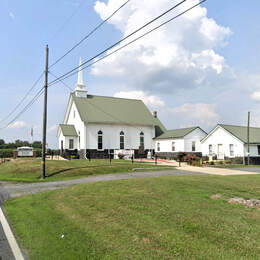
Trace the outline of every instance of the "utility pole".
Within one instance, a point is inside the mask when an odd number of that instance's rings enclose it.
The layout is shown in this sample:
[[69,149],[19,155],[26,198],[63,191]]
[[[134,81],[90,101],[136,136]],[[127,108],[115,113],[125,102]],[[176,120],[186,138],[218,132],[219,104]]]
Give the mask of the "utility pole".
[[46,166],[45,164],[46,146],[46,138],[47,120],[47,98],[48,80],[48,67],[49,51],[48,44],[46,47],[46,58],[45,71],[45,75],[44,94],[44,100],[43,119],[43,127],[42,146],[42,179],[45,179],[46,176],[45,171]]
[[250,165],[250,112],[248,112],[248,119],[247,134],[247,140],[248,152],[247,150],[248,159],[247,164]]

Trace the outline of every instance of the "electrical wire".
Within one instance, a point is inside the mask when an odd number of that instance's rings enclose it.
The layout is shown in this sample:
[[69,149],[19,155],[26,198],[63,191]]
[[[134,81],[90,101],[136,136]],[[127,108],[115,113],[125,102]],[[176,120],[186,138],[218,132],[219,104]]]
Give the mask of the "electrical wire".
[[120,10],[130,2],[132,0],[128,0],[116,10],[108,17],[97,26],[90,32],[81,40],[76,44],[62,56],[58,59],[52,64],[51,64],[49,68],[51,68],[58,63],[69,54],[75,49],[82,43],[87,39],[95,32],[101,27],[108,21]]
[[[187,9],[186,10],[170,19],[149,31],[133,40],[117,49],[110,53],[104,56],[85,66],[81,67],[81,70],[83,70],[87,68],[92,66],[97,63],[114,54],[119,51],[135,42],[153,32],[158,29],[174,20],[188,12],[196,7],[201,4],[207,1],[208,0],[204,0],[202,1],[201,1],[197,4]],[[50,82],[50,86],[56,84],[60,79],[64,80],[76,74],[77,72],[77,71],[75,72],[71,72],[71,73],[66,75],[66,77],[62,76],[56,79],[56,81]],[[91,60],[93,60],[92,58]]]
[[[55,81],[56,81],[63,78],[64,77],[78,69],[84,65],[94,60],[100,56],[105,53],[109,50],[118,45],[132,36],[146,27],[159,19],[170,12],[175,9],[182,4],[188,0],[183,0],[177,4],[160,15],[150,21],[125,37],[122,39],[113,44],[109,47],[104,50],[90,59],[84,62],[83,62],[81,66],[78,66],[66,73],[61,76],[57,79]],[[51,85],[54,81],[52,82],[50,82]]]
[[40,76],[35,82],[29,90],[27,91],[25,95],[15,107],[6,117],[1,120],[0,119],[0,123],[8,119],[21,105],[33,90],[37,85],[41,79],[44,74],[44,72],[42,72],[42,74]]

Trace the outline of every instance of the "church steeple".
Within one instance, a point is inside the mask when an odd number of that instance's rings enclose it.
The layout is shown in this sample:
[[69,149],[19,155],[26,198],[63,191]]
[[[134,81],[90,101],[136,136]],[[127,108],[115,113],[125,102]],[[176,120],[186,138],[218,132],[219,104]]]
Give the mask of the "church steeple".
[[86,86],[84,85],[83,78],[82,64],[82,60],[80,56],[79,66],[78,75],[78,81],[75,87],[75,89],[74,93],[75,93],[77,97],[81,97],[86,98],[87,96]]

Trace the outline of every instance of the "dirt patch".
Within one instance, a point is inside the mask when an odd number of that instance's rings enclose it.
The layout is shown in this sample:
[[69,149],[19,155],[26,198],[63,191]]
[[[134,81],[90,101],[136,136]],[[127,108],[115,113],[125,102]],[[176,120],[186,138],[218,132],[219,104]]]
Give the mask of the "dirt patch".
[[222,195],[220,194],[214,194],[213,196],[212,194],[210,198],[213,200],[217,200],[221,199]]
[[230,198],[229,200],[228,198],[228,203],[233,204],[239,204],[243,205],[247,208],[260,208],[260,199],[252,199],[236,198]]

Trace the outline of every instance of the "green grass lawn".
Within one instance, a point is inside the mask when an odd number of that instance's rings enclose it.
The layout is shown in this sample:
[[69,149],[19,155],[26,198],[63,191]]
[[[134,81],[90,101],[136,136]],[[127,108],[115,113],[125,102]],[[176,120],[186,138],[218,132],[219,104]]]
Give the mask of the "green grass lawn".
[[[30,259],[154,259],[225,259],[229,260],[246,259],[259,259],[260,253],[260,209],[246,209],[242,206],[228,204],[226,200],[231,197],[237,196],[247,198],[260,198],[260,176],[234,176],[228,177],[201,175],[191,176],[167,177],[127,180],[80,185],[60,190],[41,193],[7,201],[5,207],[8,216],[18,236],[19,241]],[[222,195],[221,200],[211,200],[210,196],[217,193]]]
[[[174,169],[174,167],[166,166],[156,166],[152,164],[146,163],[136,163],[132,164],[131,161],[123,160],[112,160],[111,166],[109,160],[91,160],[91,163],[87,160],[72,160],[70,161],[46,161],[46,165],[47,177],[44,181],[49,181],[64,180],[95,175],[114,173],[132,172],[135,169],[140,170],[144,169],[155,170]],[[17,159],[10,162],[0,165],[0,181],[30,182],[36,182],[41,181],[41,159]]]

